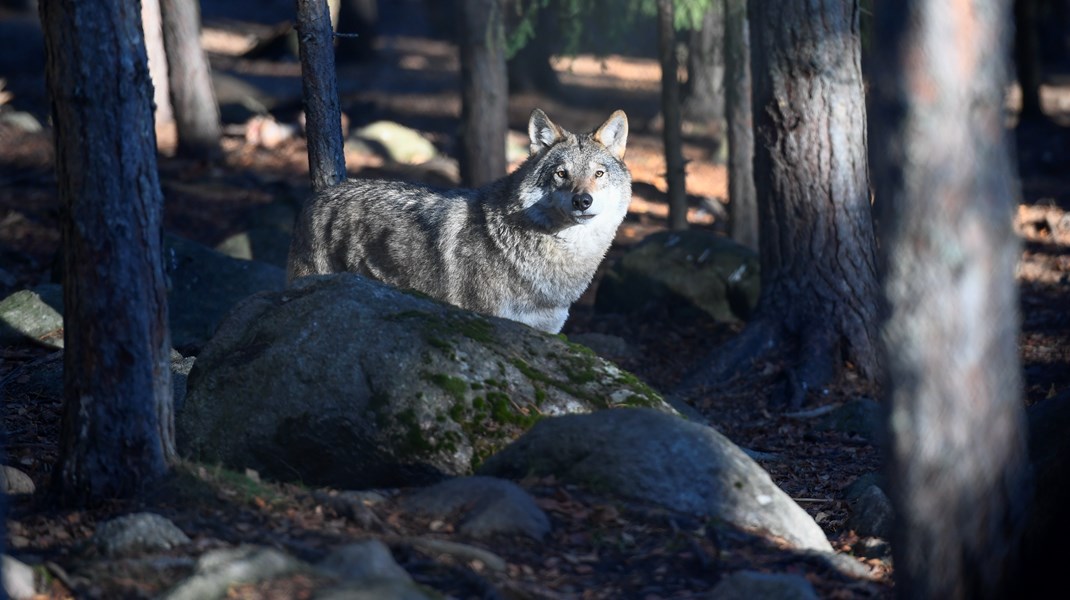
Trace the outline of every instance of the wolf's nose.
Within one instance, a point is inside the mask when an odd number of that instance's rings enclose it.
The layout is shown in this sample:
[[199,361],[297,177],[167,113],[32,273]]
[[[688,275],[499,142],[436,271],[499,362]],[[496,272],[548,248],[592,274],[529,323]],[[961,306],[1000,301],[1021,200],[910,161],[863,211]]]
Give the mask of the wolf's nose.
[[593,199],[591,195],[587,193],[580,193],[574,195],[572,199],[572,204],[575,210],[586,210],[592,205]]

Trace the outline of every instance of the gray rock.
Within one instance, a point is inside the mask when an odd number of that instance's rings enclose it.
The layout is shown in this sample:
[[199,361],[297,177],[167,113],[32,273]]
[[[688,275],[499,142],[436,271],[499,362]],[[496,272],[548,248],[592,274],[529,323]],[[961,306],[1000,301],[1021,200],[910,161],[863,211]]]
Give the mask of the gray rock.
[[313,596],[314,600],[441,600],[445,597],[425,589],[413,583],[395,580],[388,580],[358,584],[350,584],[339,586],[316,592]]
[[194,242],[169,235],[165,239],[165,263],[170,283],[169,304],[172,345],[185,355],[195,354],[211,336],[220,320],[237,302],[257,292],[283,289],[285,285],[285,273],[281,268],[256,261],[234,259]]
[[613,361],[618,361],[639,358],[639,353],[622,338],[617,336],[593,332],[586,332],[568,336],[571,342],[584,345],[603,358]]
[[422,133],[394,122],[386,121],[377,121],[356,130],[351,135],[351,143],[365,144],[382,153],[390,160],[401,163],[417,164],[429,161],[437,155],[437,149]]
[[858,398],[846,402],[827,414],[821,417],[817,424],[820,429],[859,434],[871,441],[877,441],[882,437],[885,420],[884,412],[879,402],[869,398]]
[[818,596],[810,582],[801,575],[785,574],[774,574],[751,571],[740,571],[724,576],[707,597],[711,600],[818,600]]
[[459,524],[456,530],[465,535],[479,539],[489,538],[495,535],[523,534],[540,541],[551,530],[549,519],[526,491],[510,481],[488,477],[464,477],[446,481],[403,498],[402,505],[407,510],[442,520],[455,519]]
[[673,412],[649,387],[586,349],[515,322],[477,315],[351,274],[303,278],[287,291],[256,295],[237,306],[199,356],[189,376],[185,406],[175,419],[179,451],[190,457],[239,469],[250,468],[269,476],[349,489],[395,487],[426,484],[453,475],[466,475],[487,456],[508,444],[541,417],[619,406],[649,406]]
[[328,572],[342,581],[351,584],[391,581],[412,582],[412,578],[395,560],[388,547],[379,540],[365,540],[336,548],[318,565],[321,570]]
[[0,465],[0,491],[8,495],[13,495],[32,494],[36,491],[34,482],[28,475],[16,468],[6,465]]
[[169,592],[162,596],[163,600],[212,600],[224,598],[231,586],[268,580],[302,570],[311,570],[310,566],[276,549],[253,546],[243,546],[238,548],[210,551],[199,558],[194,574],[181,582]]
[[53,284],[46,284],[31,290],[21,290],[0,301],[0,345],[11,345],[19,343],[28,338],[50,347],[63,348],[63,296],[61,286]]
[[610,267],[599,285],[595,307],[601,312],[637,313],[651,306],[667,303],[693,307],[720,321],[733,322],[748,318],[756,305],[759,291],[759,262],[756,252],[727,238],[705,231],[691,230],[680,232],[659,232],[649,236]]
[[855,499],[849,503],[852,513],[847,522],[848,527],[863,536],[872,536],[886,539],[890,537],[894,523],[894,511],[890,499],[877,485],[870,485]]
[[105,556],[116,557],[167,550],[179,546],[190,543],[190,538],[169,520],[157,514],[147,513],[134,513],[113,519],[98,525],[93,537],[93,542]]
[[891,547],[888,541],[880,538],[872,537],[866,537],[861,540],[852,547],[852,552],[856,555],[865,558],[875,558],[883,560],[887,560],[891,558],[892,554]]
[[561,479],[628,497],[656,503],[679,511],[708,516],[746,529],[759,530],[783,538],[799,549],[832,550],[826,536],[810,516],[773,483],[767,472],[730,441],[712,428],[659,412],[641,409],[623,409],[583,415],[572,415],[543,420],[513,444],[489,459],[478,474],[516,478],[530,474],[545,475],[552,474]]
[[0,123],[10,126],[27,133],[37,133],[43,131],[42,125],[32,114],[21,111],[0,111]]
[[24,563],[6,554],[2,556],[2,585],[7,598],[14,600],[28,600],[37,596],[33,569]]
[[878,472],[871,472],[858,476],[852,483],[848,485],[844,493],[844,498],[849,504],[858,499],[870,486],[876,486],[884,490],[886,486],[884,478],[882,474]]

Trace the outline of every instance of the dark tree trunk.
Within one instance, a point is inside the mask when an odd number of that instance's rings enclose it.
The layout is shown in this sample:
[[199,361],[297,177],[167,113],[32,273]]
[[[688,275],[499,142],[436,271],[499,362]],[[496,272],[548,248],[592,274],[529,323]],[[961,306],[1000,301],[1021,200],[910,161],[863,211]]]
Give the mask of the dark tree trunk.
[[725,69],[724,40],[726,29],[725,10],[724,1],[712,1],[704,16],[701,29],[689,32],[687,67],[688,79],[683,91],[683,100],[682,111],[684,118],[694,122],[704,122],[714,126],[718,132],[725,118]]
[[340,0],[337,31],[341,33],[354,35],[346,35],[339,38],[337,44],[337,61],[343,63],[353,63],[366,62],[375,58],[375,50],[374,46],[377,30],[379,17],[378,0]]
[[505,32],[502,0],[462,0],[459,18],[459,44],[461,63],[462,107],[460,170],[463,183],[468,186],[477,187],[504,176],[506,172],[505,146],[508,126],[507,119],[508,85],[505,57]]
[[728,192],[731,223],[731,236],[735,241],[754,249],[759,249],[758,213],[753,171],[754,139],[751,99],[751,80],[748,21],[746,11],[746,0],[725,0],[725,51],[725,105],[728,145]]
[[674,9],[672,0],[658,0],[657,11],[659,54],[661,70],[661,106],[664,119],[663,135],[666,163],[666,177],[668,189],[669,227],[674,230],[682,230],[688,227],[687,214],[685,169],[682,153],[681,118],[680,109],[680,88],[678,76],[678,62],[675,50]]
[[1040,88],[1042,81],[1041,73],[1040,32],[1037,21],[1037,0],[1015,0],[1014,5],[1015,32],[1014,39],[1014,52],[1017,77],[1022,97],[1021,118],[1035,119],[1044,117],[1041,103]]
[[[534,37],[527,42],[508,62],[508,84],[511,92],[534,92],[551,95],[560,92],[560,81],[551,63],[554,49],[559,47],[557,36],[557,6],[551,5],[537,9]],[[507,0],[505,5],[507,9],[506,15],[515,15],[518,8],[514,0]],[[525,5],[526,10],[532,10],[534,5]],[[507,21],[507,27],[513,26]]]
[[221,134],[220,113],[215,97],[208,62],[200,44],[200,27],[199,6],[196,0],[160,0],[163,38],[168,62],[167,70],[173,112],[177,129],[177,155],[190,158],[212,158],[219,155]]
[[310,174],[313,190],[317,192],[342,182],[346,177],[344,146],[334,61],[333,30],[326,0],[297,0],[297,28],[300,55]]
[[1011,225],[1017,192],[1004,121],[1004,92],[1008,74],[1010,6],[1004,2],[979,0],[953,11],[939,0],[911,0],[893,4],[878,3],[874,91],[874,174],[880,209],[883,274],[888,313],[882,328],[890,409],[890,481],[898,518],[895,540],[896,590],[900,598],[1013,598],[1008,577],[1027,497],[1023,410],[1017,348],[1017,299],[1014,273],[1020,250]]
[[723,381],[769,352],[794,351],[787,374],[787,400],[792,405],[801,405],[807,392],[832,380],[846,361],[853,364],[864,379],[875,379],[879,372],[876,335],[878,293],[866,152],[866,117],[860,66],[860,44],[857,2],[838,0],[767,2],[753,0],[749,3],[755,131],[754,175],[759,213],[762,288],[756,315],[740,335],[713,355],[709,368],[686,382],[685,386]]
[[63,502],[73,505],[90,505],[134,494],[165,472],[174,452],[166,294],[162,262],[162,198],[157,175],[151,87],[139,13],[121,0],[53,0],[41,3],[41,18],[46,39],[47,77],[55,129],[58,191],[65,210],[62,217],[65,315],[64,390],[65,399],[60,456],[55,485]]

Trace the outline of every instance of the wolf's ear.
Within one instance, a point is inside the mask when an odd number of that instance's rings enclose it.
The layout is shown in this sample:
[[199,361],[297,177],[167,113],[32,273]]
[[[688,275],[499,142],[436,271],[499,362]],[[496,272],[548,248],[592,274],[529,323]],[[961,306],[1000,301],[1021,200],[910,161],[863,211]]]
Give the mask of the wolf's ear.
[[619,159],[623,159],[628,135],[628,123],[626,115],[622,110],[617,110],[593,134],[594,139],[602,144]]
[[544,149],[548,148],[564,137],[563,131],[549,119],[545,113],[537,108],[533,110],[529,119],[528,129],[530,140],[530,150],[531,154],[535,154]]

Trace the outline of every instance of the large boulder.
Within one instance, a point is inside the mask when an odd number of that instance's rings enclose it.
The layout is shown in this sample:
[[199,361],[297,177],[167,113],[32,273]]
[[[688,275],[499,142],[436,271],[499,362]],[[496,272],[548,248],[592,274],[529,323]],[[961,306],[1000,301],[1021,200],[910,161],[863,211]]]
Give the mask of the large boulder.
[[719,321],[734,322],[748,318],[757,303],[760,280],[758,255],[754,251],[727,238],[702,230],[659,232],[649,236],[614,263],[606,273],[599,286],[595,305],[599,311],[627,313],[640,312],[653,306],[668,304],[695,308]]
[[544,416],[583,412],[616,406],[645,406],[673,412],[657,394],[630,375],[579,346],[512,321],[485,317],[400,291],[358,275],[342,274],[305,278],[284,292],[259,294],[244,301],[225,319],[190,371],[185,406],[175,419],[179,449],[188,456],[241,469],[248,467],[274,477],[354,489],[418,484],[468,472]]
[[482,475],[512,478],[549,475],[606,492],[659,504],[678,511],[707,516],[745,529],[762,531],[781,538],[798,548],[831,552],[830,544],[816,522],[771,480],[767,472],[724,436],[712,428],[657,411],[624,409],[543,420],[510,446],[488,459],[478,471]]

